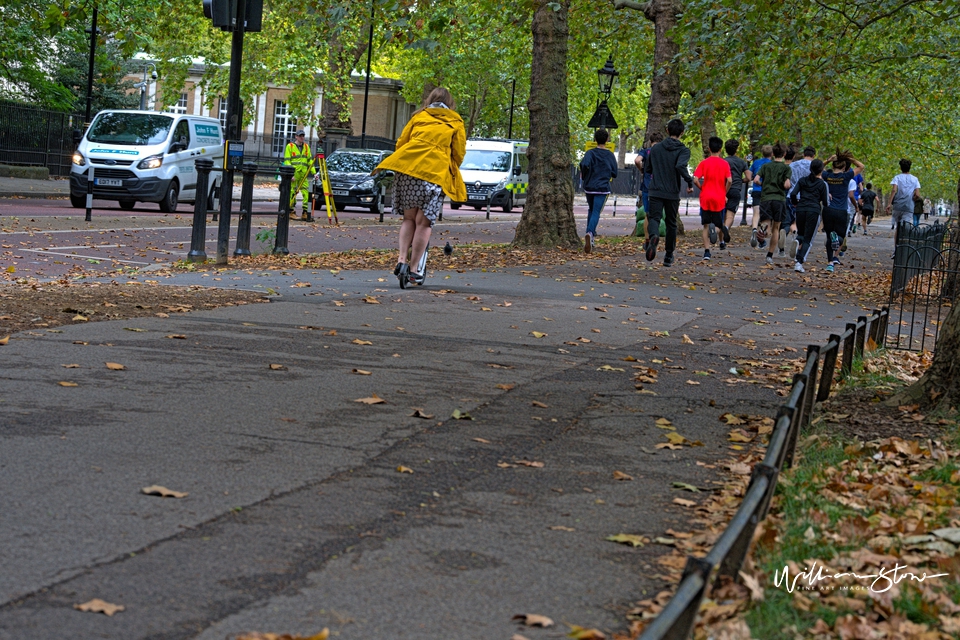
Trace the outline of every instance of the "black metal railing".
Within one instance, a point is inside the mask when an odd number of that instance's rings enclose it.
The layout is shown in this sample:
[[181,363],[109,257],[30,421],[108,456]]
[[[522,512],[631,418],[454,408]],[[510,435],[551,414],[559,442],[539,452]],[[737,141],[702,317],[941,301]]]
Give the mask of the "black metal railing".
[[803,371],[796,374],[785,404],[779,408],[763,461],[753,467],[750,481],[739,508],[708,554],[702,558],[689,556],[676,592],[656,618],[645,629],[639,640],[684,640],[691,637],[702,601],[711,584],[715,586],[727,580],[737,581],[757,526],[767,516],[781,470],[793,466],[799,433],[808,426],[816,402],[825,400],[830,394],[835,377],[836,361],[841,360],[841,376],[850,375],[855,359],[862,357],[867,337],[876,343],[882,341],[890,311],[885,307],[848,324],[841,335],[830,335],[825,346],[809,345]]
[[28,166],[44,166],[48,168],[51,176],[68,176],[70,171],[73,151],[73,129],[83,129],[83,117],[77,114],[48,110],[14,101],[0,100],[0,164]]

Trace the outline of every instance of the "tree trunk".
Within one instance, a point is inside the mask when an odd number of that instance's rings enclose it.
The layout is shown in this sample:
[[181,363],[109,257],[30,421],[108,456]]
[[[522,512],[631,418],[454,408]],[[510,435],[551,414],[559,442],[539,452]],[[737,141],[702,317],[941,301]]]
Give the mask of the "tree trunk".
[[679,78],[672,62],[679,52],[679,46],[668,33],[677,25],[678,16],[682,11],[682,5],[679,0],[651,0],[644,6],[644,16],[654,23],[655,39],[651,93],[648,105],[646,132],[646,139],[653,131],[666,135],[665,129],[667,121],[674,117],[679,108],[681,94]]
[[533,48],[530,96],[528,102],[530,121],[530,140],[527,154],[529,159],[529,183],[526,202],[514,239],[514,245],[579,248],[580,242],[573,214],[573,186],[570,168],[571,156],[567,99],[567,80],[568,12],[570,0],[551,2],[547,0],[534,0],[534,12],[532,24]]
[[698,115],[700,136],[703,154],[703,158],[707,158],[710,154],[708,142],[711,137],[717,136],[717,132],[715,115],[715,111],[712,105],[708,103],[703,105],[702,109]]

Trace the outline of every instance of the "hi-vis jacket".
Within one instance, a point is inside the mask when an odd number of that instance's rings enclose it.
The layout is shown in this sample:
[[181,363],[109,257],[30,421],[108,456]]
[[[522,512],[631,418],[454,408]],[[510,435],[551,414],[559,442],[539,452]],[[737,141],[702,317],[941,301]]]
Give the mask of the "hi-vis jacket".
[[294,167],[295,171],[295,178],[298,179],[304,175],[314,175],[316,170],[313,164],[313,159],[310,147],[308,143],[304,142],[302,148],[297,146],[295,142],[291,142],[286,145],[283,164]]
[[396,145],[396,151],[378,165],[377,170],[391,170],[409,175],[440,186],[448,197],[455,202],[467,201],[466,189],[459,168],[465,154],[466,146],[465,128],[461,117],[455,110],[439,107],[428,107],[416,113],[406,125]]

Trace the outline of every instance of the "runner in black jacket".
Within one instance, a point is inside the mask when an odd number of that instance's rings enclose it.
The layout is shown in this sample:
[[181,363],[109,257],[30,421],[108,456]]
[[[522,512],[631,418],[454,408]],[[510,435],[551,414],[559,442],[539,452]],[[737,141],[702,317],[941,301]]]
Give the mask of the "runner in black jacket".
[[828,188],[821,176],[824,166],[822,160],[816,159],[810,162],[810,174],[800,179],[790,196],[796,210],[797,235],[795,241],[799,245],[796,250],[796,261],[794,270],[802,274],[804,270],[803,263],[811,245],[818,226],[823,208],[828,206]]
[[656,256],[660,220],[666,215],[666,237],[664,265],[669,266],[673,265],[678,225],[681,177],[687,184],[687,193],[693,193],[693,180],[688,171],[690,151],[678,138],[684,133],[684,125],[680,119],[674,119],[667,123],[668,138],[662,142],[651,148],[648,159],[644,167],[644,172],[652,175],[649,191],[650,210],[648,214],[649,237],[645,242],[646,259],[651,262]]

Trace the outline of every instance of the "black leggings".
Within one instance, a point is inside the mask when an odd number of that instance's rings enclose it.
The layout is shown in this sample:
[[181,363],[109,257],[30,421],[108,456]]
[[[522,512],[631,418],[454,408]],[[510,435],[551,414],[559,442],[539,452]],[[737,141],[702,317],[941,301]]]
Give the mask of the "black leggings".
[[801,244],[796,255],[796,261],[802,264],[805,260],[820,222],[820,211],[810,211],[796,210],[797,237],[797,241]]
[[828,262],[832,262],[834,258],[833,249],[830,237],[830,232],[835,232],[839,238],[841,245],[846,235],[848,220],[848,214],[846,210],[828,208],[824,210],[823,219],[823,225],[826,236],[825,244],[828,260]]

